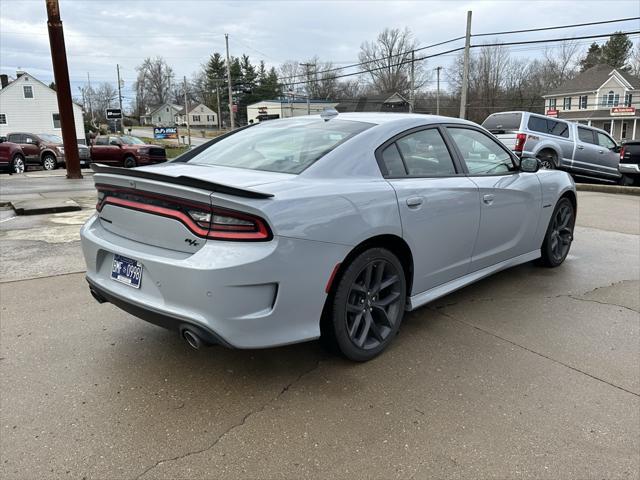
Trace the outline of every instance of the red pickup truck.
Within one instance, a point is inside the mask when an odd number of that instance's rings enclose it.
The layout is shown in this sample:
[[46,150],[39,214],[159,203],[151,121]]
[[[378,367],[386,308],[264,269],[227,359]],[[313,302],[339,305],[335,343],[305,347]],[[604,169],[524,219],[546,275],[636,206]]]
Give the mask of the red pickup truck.
[[91,147],[91,159],[92,163],[100,163],[112,166],[118,166],[127,168],[164,162],[166,161],[166,151],[164,147],[145,143],[137,137],[108,135],[109,136],[97,136]]

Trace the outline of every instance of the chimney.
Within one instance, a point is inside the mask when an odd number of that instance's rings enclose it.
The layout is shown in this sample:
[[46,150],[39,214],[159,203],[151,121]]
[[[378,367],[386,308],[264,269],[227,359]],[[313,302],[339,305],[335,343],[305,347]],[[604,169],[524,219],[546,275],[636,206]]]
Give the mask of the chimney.
[[21,76],[25,75],[26,72],[21,70],[18,70],[16,73],[16,78],[20,78]]
[[9,85],[8,75],[6,74],[0,74],[0,89],[7,87],[8,83]]

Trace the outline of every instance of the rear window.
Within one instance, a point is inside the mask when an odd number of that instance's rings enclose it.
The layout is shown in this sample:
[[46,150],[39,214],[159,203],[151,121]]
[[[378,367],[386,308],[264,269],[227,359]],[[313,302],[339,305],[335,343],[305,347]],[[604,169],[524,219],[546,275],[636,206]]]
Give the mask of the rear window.
[[488,130],[493,132],[496,131],[520,130],[522,115],[521,113],[502,113],[500,114],[492,114],[483,122],[482,126]]
[[327,121],[313,118],[289,122],[274,121],[247,128],[222,139],[191,159],[186,163],[232,167],[275,172],[298,174],[339,145],[374,125],[369,123],[334,119]]

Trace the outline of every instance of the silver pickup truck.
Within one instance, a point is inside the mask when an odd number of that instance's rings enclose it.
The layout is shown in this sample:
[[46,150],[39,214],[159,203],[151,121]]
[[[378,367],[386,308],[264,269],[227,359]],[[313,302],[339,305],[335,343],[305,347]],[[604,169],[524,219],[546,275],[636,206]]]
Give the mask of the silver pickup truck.
[[613,182],[621,182],[625,180],[618,169],[620,158],[620,147],[605,131],[585,125],[524,111],[493,113],[481,124],[518,155],[532,155],[540,159],[544,167],[565,170],[577,176],[590,177]]

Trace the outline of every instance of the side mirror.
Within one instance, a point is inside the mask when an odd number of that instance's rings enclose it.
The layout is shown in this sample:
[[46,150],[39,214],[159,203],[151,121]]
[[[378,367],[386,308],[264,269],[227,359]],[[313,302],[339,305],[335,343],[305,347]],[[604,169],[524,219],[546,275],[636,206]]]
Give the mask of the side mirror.
[[533,173],[537,172],[540,168],[540,160],[535,157],[522,157],[520,163],[520,169],[522,172]]
[[616,153],[620,153],[622,147],[619,145],[617,145],[611,150]]

